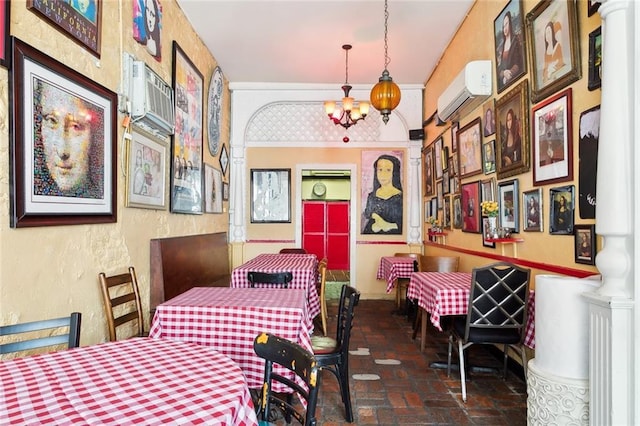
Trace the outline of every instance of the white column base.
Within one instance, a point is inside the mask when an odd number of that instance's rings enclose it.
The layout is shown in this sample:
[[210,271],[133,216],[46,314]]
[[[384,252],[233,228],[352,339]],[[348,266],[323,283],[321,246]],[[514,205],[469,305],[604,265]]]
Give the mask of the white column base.
[[536,368],[535,358],[528,363],[527,378],[528,399],[527,404],[527,422],[529,426],[564,425],[589,425],[589,381],[558,376]]

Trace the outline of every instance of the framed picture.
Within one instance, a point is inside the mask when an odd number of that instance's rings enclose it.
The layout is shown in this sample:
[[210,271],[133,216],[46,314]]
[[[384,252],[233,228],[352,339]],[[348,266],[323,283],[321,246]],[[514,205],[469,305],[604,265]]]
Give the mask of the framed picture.
[[434,195],[435,191],[434,184],[434,175],[433,154],[433,150],[431,146],[430,146],[423,149],[424,161],[425,190],[425,195],[430,196]]
[[178,213],[201,214],[203,210],[203,181],[202,176],[203,172],[202,161],[203,133],[203,79],[202,75],[180,47],[174,40],[173,45],[173,79],[175,110],[175,133],[173,137],[172,153],[174,168],[171,181],[171,212]]
[[550,188],[550,234],[569,235],[573,234],[574,220],[574,185]]
[[483,126],[482,124],[483,132],[483,136],[487,137],[495,134],[495,125],[496,127],[495,118],[495,101],[492,97],[492,99],[488,101],[483,104]]
[[221,117],[223,94],[223,87],[224,83],[223,76],[220,66],[216,66],[212,74],[209,86],[207,105],[208,113],[208,141],[209,151],[212,156],[217,156],[219,147],[221,132]]
[[578,185],[578,202],[580,218],[585,219],[595,219],[595,208],[597,203],[596,192],[597,161],[598,153],[600,118],[600,104],[581,113],[579,122]]
[[496,246],[495,241],[491,241],[494,236],[492,232],[495,231],[492,229],[495,223],[496,222],[491,220],[496,218],[491,218],[487,216],[482,216],[482,234],[483,246],[486,247],[495,248]]
[[443,204],[444,190],[443,180],[441,180],[436,183],[436,189],[438,204],[438,208],[441,209],[443,208]]
[[129,141],[127,152],[127,178],[126,207],[147,208],[161,210],[167,210],[166,199],[167,165],[167,144],[160,139],[154,137],[149,133],[137,129],[131,133],[133,138]]
[[443,175],[443,165],[442,161],[443,155],[443,139],[440,135],[440,137],[434,141],[433,145],[434,155],[435,177],[436,180],[441,179]]
[[519,233],[519,195],[518,180],[514,179],[508,181],[498,182],[499,223],[502,228],[507,228],[511,229],[512,233]]
[[228,201],[229,199],[229,183],[225,182],[223,182],[223,201]]
[[86,48],[95,56],[100,58],[101,50],[101,23],[102,1],[98,0],[78,1],[79,0],[67,1],[56,1],[54,7],[49,1],[31,0],[27,0],[26,5],[27,9],[31,10],[47,20],[77,43]]
[[222,174],[221,171],[206,163],[204,165],[205,193],[205,213],[223,213],[222,205],[223,197]]
[[496,182],[494,178],[492,178],[481,181],[481,201],[496,201],[495,192]]
[[453,215],[452,220],[452,224],[454,229],[462,229],[462,207],[461,194],[456,194],[451,198],[453,198],[452,203]]
[[495,56],[497,91],[499,94],[512,84],[527,72],[524,28],[522,0],[511,0],[507,4],[496,18],[494,22]]
[[229,159],[228,153],[227,150],[226,145],[222,144],[222,146],[220,150],[220,154],[219,161],[223,176],[226,176],[228,167]]
[[451,126],[451,139],[452,153],[458,152],[457,151],[457,134],[459,127],[459,123],[457,122],[453,122]]
[[526,17],[529,39],[529,48],[532,67],[531,73],[532,81],[531,96],[533,102],[538,102],[581,78],[578,24],[575,1],[557,1],[541,0]]
[[437,218],[438,216],[438,210],[439,208],[438,201],[437,197],[432,197],[430,201],[430,210],[431,214],[430,217],[434,217]]
[[10,40],[10,0],[0,0],[0,66],[8,68],[10,51],[11,47]]
[[497,178],[502,179],[529,171],[529,131],[528,118],[529,114],[528,103],[528,81],[524,80],[496,102],[496,118],[498,122],[496,148],[496,166]]
[[601,27],[599,27],[589,34],[589,57],[588,68],[588,90],[592,91],[600,88],[601,84],[602,62],[602,46]]
[[290,183],[291,169],[251,169],[251,223],[291,223],[290,194]]
[[527,232],[543,232],[543,200],[542,189],[539,188],[523,192],[522,216],[523,230]]
[[443,177],[442,181],[443,189],[443,194],[449,194],[450,192],[450,179],[448,170],[447,170],[443,172]]
[[483,168],[484,174],[489,174],[494,173],[496,169],[495,154],[495,140],[491,140],[483,144],[482,157]]
[[445,196],[443,202],[444,200],[443,207],[443,228],[447,229],[451,229],[451,197],[449,196]]
[[465,232],[480,233],[480,218],[481,214],[480,207],[480,182],[478,181],[462,184],[461,189],[461,199],[462,221],[462,231]]
[[[13,138],[10,148],[11,227],[17,227],[83,224],[117,222],[117,179],[116,175],[117,143],[117,94],[21,41],[14,38],[12,69],[10,75],[11,98],[14,102],[10,110],[10,121],[13,125]],[[63,125],[58,118],[61,110],[67,111]]]
[[582,264],[595,265],[596,242],[595,233],[595,225],[575,225],[574,241],[575,251],[575,262]]
[[598,10],[600,6],[600,1],[598,0],[588,0],[588,8],[587,6],[588,15],[589,17],[596,13]]
[[572,106],[571,87],[537,105],[532,109],[533,131],[533,183],[536,186],[573,180]]
[[460,179],[482,173],[481,144],[481,125],[480,118],[477,118],[472,121],[463,127],[457,132],[459,173]]
[[361,213],[360,230],[361,234],[393,235],[403,233],[404,205],[403,178],[404,150],[361,150],[361,173],[360,198],[362,208]]
[[427,223],[428,223],[431,216],[431,205],[430,200],[424,202],[424,222]]

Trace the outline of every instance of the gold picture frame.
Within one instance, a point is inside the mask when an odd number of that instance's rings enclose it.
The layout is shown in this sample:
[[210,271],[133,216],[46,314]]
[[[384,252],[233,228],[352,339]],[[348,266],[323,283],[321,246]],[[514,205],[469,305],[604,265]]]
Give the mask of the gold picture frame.
[[496,119],[497,123],[496,140],[496,169],[497,179],[501,179],[527,172],[530,168],[529,120],[528,95],[528,80],[523,80],[505,95],[496,101]]

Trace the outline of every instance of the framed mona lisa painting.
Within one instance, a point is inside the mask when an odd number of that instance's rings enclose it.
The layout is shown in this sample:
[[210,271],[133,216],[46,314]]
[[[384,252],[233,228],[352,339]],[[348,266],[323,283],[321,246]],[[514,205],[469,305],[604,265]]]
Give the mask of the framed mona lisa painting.
[[497,178],[501,179],[523,173],[529,170],[530,166],[529,124],[528,95],[528,83],[526,78],[496,102],[496,168]]
[[525,42],[522,6],[522,0],[510,0],[494,21],[495,53],[497,92],[500,93],[517,81],[522,76],[527,72]]
[[361,204],[364,208],[361,217],[361,233],[381,235],[403,233],[403,207],[404,203],[403,190],[403,151],[399,150],[395,151],[363,151],[361,167],[362,174],[361,191]]

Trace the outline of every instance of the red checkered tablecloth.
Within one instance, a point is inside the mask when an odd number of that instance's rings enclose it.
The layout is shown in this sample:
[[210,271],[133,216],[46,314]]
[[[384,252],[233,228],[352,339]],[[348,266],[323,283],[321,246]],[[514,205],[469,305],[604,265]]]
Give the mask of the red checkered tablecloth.
[[316,255],[312,254],[262,254],[232,270],[231,278],[231,287],[238,288],[247,288],[251,286],[248,280],[248,272],[253,271],[274,273],[290,271],[294,277],[289,284],[289,289],[304,289],[307,293],[309,315],[313,320],[320,312],[320,300],[316,289],[318,261]]
[[386,292],[389,293],[393,291],[397,278],[410,278],[412,273],[414,272],[414,259],[410,257],[394,256],[385,256],[381,257],[376,279],[385,279],[387,282]]
[[153,425],[170,424],[195,424],[258,425],[248,388],[240,369],[232,360],[212,349],[188,343],[142,338],[134,338],[36,356],[23,357],[0,362],[0,424],[87,424],[114,425],[137,424]]
[[[437,329],[442,331],[440,317],[448,315],[466,315],[468,306],[472,274],[465,272],[419,272],[411,274],[407,298],[417,299],[419,306],[430,314],[431,322]],[[535,301],[534,292],[531,290],[528,301],[526,334],[524,342],[528,347],[535,348],[535,321],[534,315]]]
[[[250,388],[260,388],[264,377],[264,360],[258,357],[253,350],[254,339],[260,332],[269,332],[297,343],[311,352],[312,318],[307,314],[306,291],[297,289],[263,288],[194,287],[186,292],[157,306],[150,330],[149,337],[191,342],[210,347],[228,356],[240,366]],[[276,366],[276,371],[288,377],[294,376],[288,371]],[[283,386],[274,384],[274,388],[278,393],[287,390]]]

